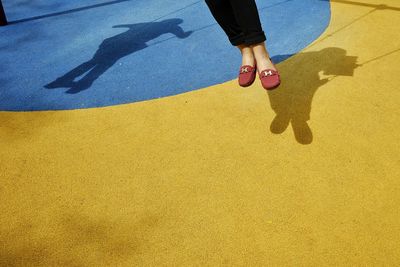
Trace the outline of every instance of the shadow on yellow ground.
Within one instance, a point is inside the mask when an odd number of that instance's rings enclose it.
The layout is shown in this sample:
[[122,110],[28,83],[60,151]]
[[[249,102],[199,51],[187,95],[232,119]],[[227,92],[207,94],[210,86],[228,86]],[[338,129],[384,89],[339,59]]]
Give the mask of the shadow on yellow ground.
[[55,216],[50,219],[48,224],[38,224],[33,221],[20,222],[11,231],[0,233],[0,244],[2,244],[0,251],[0,266],[88,266],[95,263],[99,260],[105,265],[109,266],[122,261],[127,257],[131,257],[139,252],[145,244],[145,237],[159,222],[159,218],[152,216],[145,217],[135,222],[129,222],[125,225],[120,221],[117,222],[101,219],[101,217],[93,218],[77,213],[70,213],[68,214],[63,214],[59,217]]
[[[394,10],[371,12],[369,6],[345,5],[334,0],[331,25],[323,35],[304,51],[279,64],[283,82],[279,89],[266,93],[259,82],[249,89],[240,88],[236,80],[179,95],[131,104],[84,110],[33,112],[0,112],[0,266],[396,266],[399,261],[399,178],[399,89],[398,68],[400,60],[398,30],[400,18]],[[393,6],[399,2],[386,0]],[[287,129],[293,127],[294,135]]]
[[313,97],[317,90],[336,76],[353,76],[354,70],[357,66],[357,56],[348,56],[345,49],[334,47],[330,47],[317,51],[300,53],[289,59],[282,66],[280,70],[283,82],[277,90],[268,91],[271,108],[277,113],[270,126],[271,132],[275,134],[282,134],[288,127],[291,124],[296,140],[302,144],[310,144],[313,140],[313,134],[307,122],[310,118]]

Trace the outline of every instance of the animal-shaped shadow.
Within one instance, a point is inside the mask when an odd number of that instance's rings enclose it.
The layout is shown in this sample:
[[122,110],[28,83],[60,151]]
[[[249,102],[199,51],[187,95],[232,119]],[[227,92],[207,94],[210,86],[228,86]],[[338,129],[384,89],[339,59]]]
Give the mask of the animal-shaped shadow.
[[[175,18],[176,19],[168,19],[158,22],[154,22],[131,24],[117,25],[112,28],[129,28],[126,31],[106,39],[100,44],[98,49],[91,59],[83,63],[57,79],[44,86],[46,89],[63,88],[70,88],[65,93],[73,94],[78,93],[90,87],[96,79],[97,79],[110,68],[120,59],[124,57],[147,47],[147,42],[165,33],[171,33],[180,38],[187,38],[193,31],[186,32],[179,26],[184,20]],[[79,81],[74,80],[85,74]],[[134,70],[132,65],[132,72]]]
[[[296,140],[302,144],[310,144],[313,140],[313,134],[307,122],[310,120],[310,115],[313,97],[317,90],[319,88],[337,76],[353,76],[354,69],[359,66],[356,62],[358,57],[352,56],[348,56],[344,49],[332,47],[313,52],[305,52],[297,54],[287,60],[279,69],[281,75],[282,83],[277,89],[268,91],[271,108],[277,113],[270,126],[271,133],[280,134],[284,132],[291,123]],[[273,57],[273,60],[277,61],[281,58],[286,58],[291,55],[281,55]],[[320,78],[320,74],[325,77],[327,78]]]

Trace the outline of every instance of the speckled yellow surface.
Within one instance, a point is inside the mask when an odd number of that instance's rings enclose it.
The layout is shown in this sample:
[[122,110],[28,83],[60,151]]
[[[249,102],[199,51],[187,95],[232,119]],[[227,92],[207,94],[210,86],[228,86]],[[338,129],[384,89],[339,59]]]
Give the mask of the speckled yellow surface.
[[399,70],[400,54],[400,2],[395,0],[365,0],[349,1],[333,0],[331,25],[322,36],[301,53],[278,65],[284,82],[279,89],[267,94],[258,81],[249,89],[240,88],[235,80],[208,88],[162,99],[112,107],[69,111],[20,113],[0,112],[0,266],[381,266],[397,266],[400,261],[400,136],[399,132],[400,88]]

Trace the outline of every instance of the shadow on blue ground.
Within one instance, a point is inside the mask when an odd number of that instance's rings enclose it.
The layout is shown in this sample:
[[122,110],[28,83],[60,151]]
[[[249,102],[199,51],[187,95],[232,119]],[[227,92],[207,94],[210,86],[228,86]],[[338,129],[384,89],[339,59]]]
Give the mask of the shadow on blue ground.
[[[116,63],[120,59],[135,52],[147,47],[147,42],[158,37],[163,34],[167,33],[171,33],[175,36],[182,39],[191,35],[192,31],[185,32],[179,25],[184,21],[181,19],[176,18],[174,19],[168,19],[158,22],[116,25],[112,28],[127,28],[127,31],[106,39],[100,44],[98,49],[94,55],[90,60],[83,63],[59,78],[44,86],[49,89],[58,88],[70,88],[65,93],[73,94],[89,88],[96,79]],[[131,72],[141,72],[141,65],[133,67]],[[78,81],[74,80],[83,75],[86,74]]]
[[[29,5],[13,15],[15,23],[0,30],[0,34],[6,38],[0,40],[0,54],[3,64],[0,68],[8,68],[0,73],[0,80],[5,80],[0,96],[0,110],[19,111],[81,109],[129,103],[174,95],[222,83],[236,78],[240,55],[236,48],[231,47],[225,35],[215,22],[203,1],[185,0],[167,3],[162,0],[134,1],[110,1],[103,3],[97,0],[87,0],[66,2],[59,0],[52,2],[38,2],[43,6]],[[324,31],[330,20],[329,2],[316,0],[256,0],[262,22],[267,34],[267,46],[276,64],[295,54],[313,41]],[[65,88],[65,90],[47,90],[53,88]],[[32,9],[31,13],[24,11]]]

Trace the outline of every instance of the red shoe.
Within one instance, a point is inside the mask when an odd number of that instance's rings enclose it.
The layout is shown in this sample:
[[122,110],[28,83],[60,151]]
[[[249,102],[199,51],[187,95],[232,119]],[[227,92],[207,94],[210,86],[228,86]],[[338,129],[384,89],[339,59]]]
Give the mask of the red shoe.
[[269,90],[276,88],[280,85],[280,76],[278,72],[278,71],[271,69],[266,69],[258,73],[263,87],[264,89]]
[[238,78],[239,85],[243,87],[247,87],[251,85],[254,81],[256,76],[256,69],[257,71],[256,63],[254,67],[253,67],[249,65],[242,65],[240,68]]

